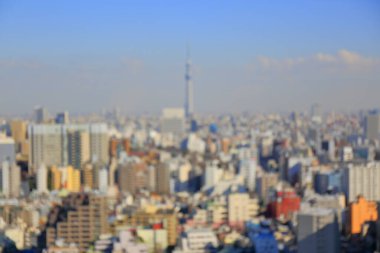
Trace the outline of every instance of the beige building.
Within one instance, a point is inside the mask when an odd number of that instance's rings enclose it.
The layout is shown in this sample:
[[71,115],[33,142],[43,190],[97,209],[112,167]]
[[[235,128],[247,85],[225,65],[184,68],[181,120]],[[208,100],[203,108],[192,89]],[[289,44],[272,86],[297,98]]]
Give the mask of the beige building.
[[167,239],[168,245],[175,246],[178,234],[177,231],[177,225],[178,223],[176,214],[172,211],[162,210],[158,210],[155,212],[148,212],[140,210],[131,215],[126,216],[123,220],[119,221],[114,224],[114,228],[116,231],[118,227],[127,226],[133,227],[142,226],[151,226],[155,224],[162,224],[162,227],[167,230]]
[[233,193],[228,195],[227,201],[228,223],[233,226],[240,226],[245,224],[243,223],[254,218],[258,215],[259,211],[259,204],[258,199],[254,198],[250,198],[249,193]]
[[119,165],[118,172],[118,183],[120,191],[132,193],[136,193],[139,189],[146,188],[148,187],[148,172],[146,164],[142,162],[138,163],[129,163],[121,165]]
[[[74,243],[77,245],[81,252],[85,252],[89,246],[100,234],[104,234],[109,231],[108,222],[107,223],[108,216],[107,201],[106,197],[87,194],[72,194],[63,200],[63,204],[67,208],[58,207],[52,209],[49,215],[48,225],[46,229],[46,242],[47,246],[54,247],[56,239],[62,239],[69,244]],[[60,219],[64,218],[64,221],[58,221],[58,215]],[[62,217],[62,211],[64,215]]]

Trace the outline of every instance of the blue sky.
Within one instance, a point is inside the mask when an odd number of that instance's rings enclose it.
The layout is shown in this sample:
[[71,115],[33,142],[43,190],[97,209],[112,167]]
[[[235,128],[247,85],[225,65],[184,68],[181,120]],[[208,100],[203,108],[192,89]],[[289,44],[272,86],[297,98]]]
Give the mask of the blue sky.
[[200,1],[147,1],[143,0],[129,1],[29,1],[25,0],[13,1],[1,0],[0,8],[0,114],[28,112],[35,105],[45,105],[52,111],[67,110],[79,112],[91,112],[106,108],[118,107],[125,112],[157,112],[165,106],[183,106],[184,84],[183,76],[186,44],[190,45],[194,69],[195,103],[197,112],[226,112],[243,111],[266,112],[284,110],[305,110],[313,102],[320,102],[323,108],[340,110],[379,107],[379,99],[374,94],[380,94],[380,1],[325,0],[319,1]]

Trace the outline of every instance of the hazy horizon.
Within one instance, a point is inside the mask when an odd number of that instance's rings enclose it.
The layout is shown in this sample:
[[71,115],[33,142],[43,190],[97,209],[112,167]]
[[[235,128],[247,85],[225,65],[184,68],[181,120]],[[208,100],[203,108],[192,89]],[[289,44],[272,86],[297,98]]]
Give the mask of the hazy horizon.
[[50,1],[1,1],[0,6],[0,114],[19,114],[30,113],[36,105],[43,105],[52,112],[66,110],[74,113],[95,112],[116,107],[125,113],[158,113],[163,107],[182,107],[184,103],[185,85],[184,77],[186,56],[186,45],[190,45],[194,84],[195,112],[280,112],[296,110],[308,110],[311,104],[319,103],[323,111],[330,110],[345,111],[380,107],[380,9],[380,1],[322,1],[308,2],[300,1],[269,3],[260,2],[228,1],[167,1],[163,3],[144,1],[87,1],[83,2],[71,1],[54,2]]

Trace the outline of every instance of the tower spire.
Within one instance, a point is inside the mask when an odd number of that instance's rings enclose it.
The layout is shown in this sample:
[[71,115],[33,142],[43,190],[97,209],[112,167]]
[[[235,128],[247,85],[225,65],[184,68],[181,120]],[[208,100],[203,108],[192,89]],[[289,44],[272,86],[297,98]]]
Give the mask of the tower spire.
[[193,96],[193,87],[191,74],[191,69],[190,50],[188,45],[187,44],[186,54],[186,58],[185,77],[186,87],[185,106],[186,117],[190,117],[192,116],[194,111]]

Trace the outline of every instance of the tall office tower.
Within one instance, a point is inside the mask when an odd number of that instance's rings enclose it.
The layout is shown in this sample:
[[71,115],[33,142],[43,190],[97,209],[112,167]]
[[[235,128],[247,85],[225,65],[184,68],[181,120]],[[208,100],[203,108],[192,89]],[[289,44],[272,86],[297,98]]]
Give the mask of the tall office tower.
[[107,125],[102,123],[97,123],[99,124],[92,124],[88,125],[90,134],[90,149],[91,159],[96,158],[98,162],[105,164],[109,163],[109,140],[108,129]]
[[181,108],[166,108],[162,110],[161,123],[161,132],[164,133],[170,133],[176,135],[180,135],[184,133],[185,127],[185,113],[183,109]]
[[98,185],[98,190],[103,193],[106,193],[108,189],[108,172],[107,168],[104,167],[99,170]]
[[376,112],[378,111],[372,111],[374,112],[370,112],[366,117],[365,122],[365,130],[366,138],[369,140],[378,140],[380,137],[380,113]]
[[55,119],[55,123],[58,124],[69,124],[69,113],[66,111],[58,113],[57,114]]
[[191,62],[189,58],[189,56],[187,56],[186,67],[185,79],[186,85],[186,90],[185,107],[186,117],[190,117],[193,115],[194,111],[193,91],[193,86],[191,74]]
[[155,184],[157,193],[167,195],[169,195],[171,191],[170,182],[170,167],[165,163],[159,163],[156,168],[156,174],[155,172],[156,180]]
[[137,192],[141,189],[143,188],[147,188],[148,184],[148,179],[147,166],[143,163],[126,163],[128,164],[119,165],[118,172],[118,183],[120,191],[124,192],[128,192],[133,194]]
[[[69,150],[74,150],[70,155],[71,158],[76,167],[80,165],[81,162],[86,161],[88,157],[103,163],[108,163],[108,148],[109,144],[108,135],[108,129],[106,124],[100,124],[66,125],[30,125],[28,129],[28,133],[30,140],[31,150],[29,160],[30,166],[36,169],[43,163],[47,166],[67,166],[69,163]],[[87,149],[88,143],[86,135],[89,135],[89,156]],[[84,132],[87,134],[71,134],[74,132]],[[74,152],[80,150],[80,152]]]
[[11,135],[14,140],[15,141],[17,146],[16,150],[17,152],[21,152],[22,150],[21,151],[22,144],[26,141],[27,133],[27,125],[25,121],[19,120],[13,120],[10,122],[11,134]]
[[15,155],[16,157],[15,150],[15,141],[11,138],[9,138],[0,134],[0,163],[4,161],[8,161],[11,163],[15,162]]
[[2,194],[6,197],[17,197],[20,195],[21,177],[21,169],[14,163],[10,163],[9,161],[5,161],[1,163],[0,162],[1,169],[0,173],[1,179],[1,190]]
[[35,122],[39,124],[44,123],[46,123],[48,121],[48,117],[49,117],[47,109],[43,107],[36,107],[34,110],[34,112]]
[[298,229],[297,233],[298,245],[298,253],[339,253],[339,229],[337,220],[336,215],[333,209],[312,208],[307,210],[303,211],[298,214]]
[[40,193],[47,193],[48,191],[48,172],[46,166],[43,164],[38,168],[37,173],[37,192]]
[[313,122],[320,123],[322,122],[322,118],[320,105],[318,104],[313,104],[311,107],[310,115]]
[[64,140],[63,136],[62,127],[58,125],[30,125],[28,129],[28,133],[30,141],[30,150],[29,163],[35,171],[41,164],[45,164],[47,166],[59,166],[64,165],[64,152],[63,148]]
[[343,191],[345,194],[347,202],[350,203],[354,201],[358,195],[362,195],[366,199],[370,201],[380,201],[380,163],[368,163],[364,165],[349,165],[343,169],[342,184]]
[[53,246],[58,238],[64,239],[65,242],[70,244],[75,243],[80,248],[80,252],[85,252],[93,241],[97,239],[99,235],[107,233],[109,229],[107,221],[108,216],[107,201],[106,197],[89,194],[71,194],[64,199],[61,206],[57,206],[52,209],[49,215],[46,229],[46,233],[41,233],[47,237],[42,238],[40,248],[48,246]]
[[80,169],[84,163],[89,161],[90,159],[90,141],[89,132],[79,130],[75,131],[68,130],[67,137],[68,143],[67,141],[68,157],[68,164],[74,167],[75,168]]

